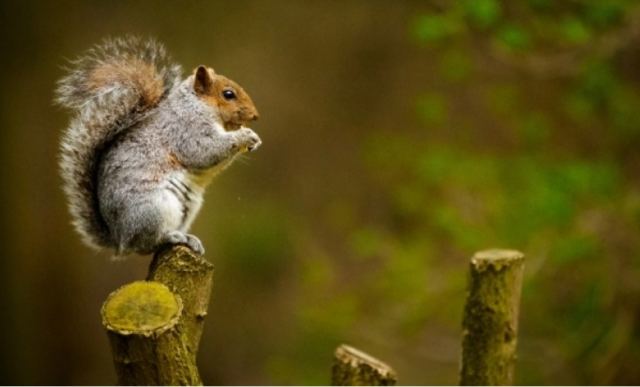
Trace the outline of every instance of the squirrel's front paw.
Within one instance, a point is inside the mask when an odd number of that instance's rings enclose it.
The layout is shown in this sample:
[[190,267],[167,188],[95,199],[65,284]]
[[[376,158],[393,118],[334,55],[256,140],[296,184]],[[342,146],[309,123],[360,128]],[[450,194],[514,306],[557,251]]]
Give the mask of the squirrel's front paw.
[[248,128],[244,127],[237,131],[238,145],[241,151],[246,151],[250,152],[255,150],[262,144],[261,140],[257,134],[252,130]]

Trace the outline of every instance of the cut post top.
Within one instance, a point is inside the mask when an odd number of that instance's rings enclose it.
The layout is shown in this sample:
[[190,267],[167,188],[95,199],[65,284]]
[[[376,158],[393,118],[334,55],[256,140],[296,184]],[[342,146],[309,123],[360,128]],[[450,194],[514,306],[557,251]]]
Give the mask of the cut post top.
[[183,273],[206,272],[213,272],[213,264],[203,257],[196,254],[190,249],[184,246],[176,245],[177,246],[172,246],[159,251],[155,254],[151,262],[147,279],[152,279],[156,272],[161,266],[165,266],[172,271]]
[[345,344],[341,344],[336,350],[334,355],[336,359],[346,364],[350,364],[351,366],[356,367],[361,364],[367,364],[378,372],[381,376],[394,379],[396,378],[395,371],[387,364],[373,357],[368,354]]
[[488,267],[492,267],[499,269],[505,266],[510,266],[514,264],[518,264],[524,261],[524,254],[516,250],[502,249],[491,249],[478,252],[471,258],[471,265],[479,270],[482,270]]
[[346,363],[353,362],[366,363],[375,368],[380,370],[389,371],[393,372],[393,370],[386,364],[372,356],[367,353],[363,352],[348,345],[342,343],[336,350],[335,356]]
[[182,312],[182,303],[179,297],[171,292],[168,287],[158,282],[150,281],[137,281],[121,287],[109,295],[103,306],[102,313],[104,326],[109,330],[122,335],[134,334],[148,336],[162,333],[176,325]]

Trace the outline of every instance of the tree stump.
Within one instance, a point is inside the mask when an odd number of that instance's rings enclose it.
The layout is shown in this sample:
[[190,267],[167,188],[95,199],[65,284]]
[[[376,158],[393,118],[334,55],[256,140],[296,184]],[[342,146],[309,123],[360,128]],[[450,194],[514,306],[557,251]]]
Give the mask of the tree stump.
[[202,385],[196,364],[196,356],[211,293],[213,273],[213,265],[184,246],[174,246],[157,253],[151,262],[147,281],[138,281],[122,287],[110,295],[105,302],[102,309],[103,324],[107,330],[112,350],[119,385]]
[[524,262],[523,253],[511,250],[489,250],[476,253],[471,260],[469,286],[463,321],[463,341],[462,362],[460,376],[460,385],[512,385],[515,365],[519,308]]
[[213,265],[203,257],[195,254],[189,248],[182,246],[175,246],[157,253],[151,263],[147,280],[157,281],[164,284],[175,294],[181,297],[183,305],[183,316],[178,323],[186,335],[190,352],[196,356],[204,325],[204,318],[206,317],[213,283]]
[[124,286],[109,295],[102,308],[103,324],[107,330],[112,350],[119,385],[201,385],[198,371],[193,361],[194,357],[187,347],[185,333],[178,327],[178,322],[182,315],[183,307],[180,297],[175,295],[165,286],[157,282],[147,281],[139,281]]
[[338,347],[334,354],[334,363],[332,369],[332,385],[337,386],[390,386],[395,385],[397,380],[395,372],[391,367],[367,354],[352,347],[343,344]]

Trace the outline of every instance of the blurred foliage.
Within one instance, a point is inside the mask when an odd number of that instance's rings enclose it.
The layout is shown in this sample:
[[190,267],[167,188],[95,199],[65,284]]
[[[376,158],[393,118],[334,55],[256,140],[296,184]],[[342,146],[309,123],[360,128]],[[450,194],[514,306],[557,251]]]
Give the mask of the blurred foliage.
[[225,257],[229,259],[230,269],[238,274],[243,282],[249,282],[256,286],[261,285],[268,286],[278,279],[278,275],[291,265],[292,255],[292,246],[290,227],[287,222],[286,215],[269,206],[268,202],[253,208],[251,222],[247,222],[245,218],[229,217],[224,219],[224,226],[220,231],[220,237],[222,244],[220,248]]
[[[349,294],[338,294],[318,312],[316,304],[302,306],[301,325],[327,337],[355,336],[366,342],[376,341],[371,335],[394,332],[397,342],[387,345],[407,349],[439,321],[454,332],[459,323],[466,272],[446,261],[462,263],[472,252],[494,246],[516,248],[528,254],[527,274],[523,299],[518,383],[526,384],[581,383],[634,383],[640,376],[632,360],[640,342],[637,333],[639,287],[633,284],[640,268],[640,187],[636,179],[639,164],[640,122],[633,116],[640,111],[635,66],[621,66],[620,54],[634,39],[625,23],[639,23],[635,3],[587,1],[566,3],[539,1],[501,2],[493,0],[451,2],[415,17],[411,36],[440,63],[422,95],[416,97],[416,112],[424,131],[381,131],[370,134],[360,155],[376,197],[375,222],[368,213],[349,214],[363,205],[347,201],[335,226],[343,225],[350,245],[348,256],[353,265],[370,267],[347,286]],[[311,271],[326,286],[335,274],[323,259],[310,259]],[[308,293],[325,292],[314,279],[309,281]],[[364,318],[375,333],[361,331],[359,327]],[[321,346],[304,340],[299,348],[317,348]],[[610,48],[607,38],[620,40],[619,47]],[[443,306],[442,299],[452,299],[454,308]],[[310,380],[321,384],[324,376],[320,374]],[[455,376],[435,378],[453,383]],[[299,378],[310,377],[307,368]]]
[[[426,93],[417,98],[417,111],[425,130],[416,134],[378,133],[371,136],[362,156],[380,193],[387,222],[361,226],[352,233],[353,254],[364,256],[379,255],[394,263],[381,275],[393,279],[393,287],[382,292],[384,303],[420,304],[424,319],[431,318],[428,304],[456,293],[449,286],[426,296],[424,280],[434,264],[449,256],[464,256],[492,245],[522,249],[529,258],[522,310],[521,359],[518,369],[520,383],[637,383],[640,376],[632,361],[638,345],[638,286],[633,284],[640,262],[640,188],[638,180],[640,132],[637,64],[640,58],[632,46],[638,43],[634,31],[640,23],[636,1],[580,1],[576,2],[476,0],[436,6],[414,18],[412,33],[417,43],[441,62]],[[447,283],[460,284],[465,273],[453,270],[446,278]],[[396,329],[404,331],[406,321],[399,319]],[[455,326],[457,316],[446,316],[448,323]],[[411,299],[395,296],[411,294]]]

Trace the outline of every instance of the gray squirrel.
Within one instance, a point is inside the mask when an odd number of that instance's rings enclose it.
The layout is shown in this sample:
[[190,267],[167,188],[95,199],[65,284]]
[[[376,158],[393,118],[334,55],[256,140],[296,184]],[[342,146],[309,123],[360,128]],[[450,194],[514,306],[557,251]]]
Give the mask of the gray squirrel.
[[133,253],[149,254],[166,245],[184,244],[200,255],[204,253],[202,242],[188,231],[202,204],[204,190],[214,176],[241,154],[258,148],[262,140],[245,124],[258,118],[258,113],[250,97],[238,84],[204,66],[197,67],[191,75],[182,81],[180,66],[172,62],[161,44],[151,39],[127,37],[106,40],[73,62],[68,74],[57,83],[56,102],[76,113],[61,140],[61,172],[74,226],[87,244],[93,247],[114,249],[117,256]]

